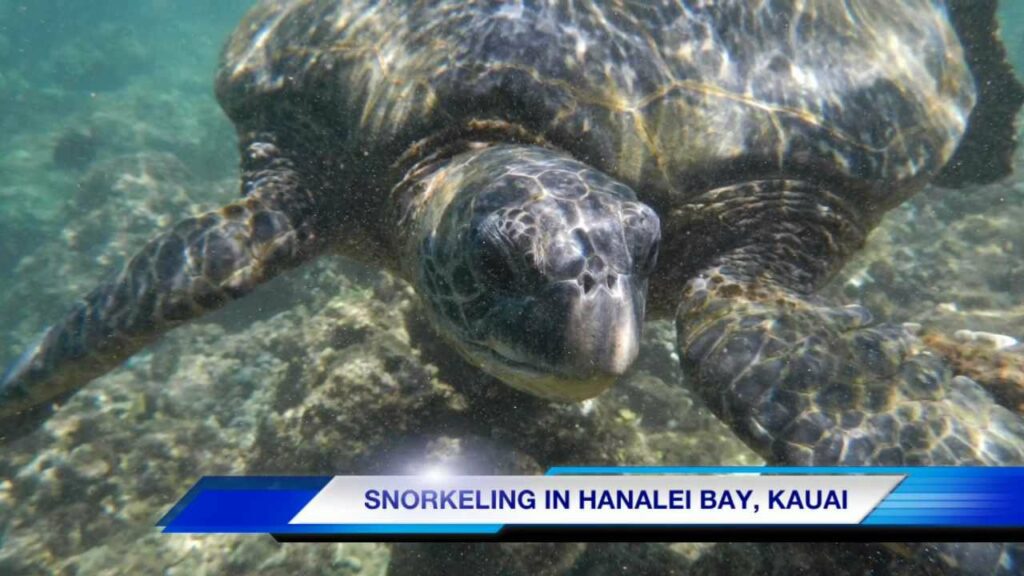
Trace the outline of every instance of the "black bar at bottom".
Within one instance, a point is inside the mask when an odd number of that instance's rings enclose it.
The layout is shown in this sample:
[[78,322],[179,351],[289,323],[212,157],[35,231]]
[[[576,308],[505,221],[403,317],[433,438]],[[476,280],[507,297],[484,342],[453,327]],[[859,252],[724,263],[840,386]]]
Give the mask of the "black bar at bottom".
[[932,528],[897,527],[833,526],[797,527],[788,526],[728,527],[705,526],[667,527],[597,526],[570,527],[535,525],[510,525],[495,534],[272,534],[278,542],[725,542],[729,541],[738,542],[1024,542],[1024,527],[966,527]]

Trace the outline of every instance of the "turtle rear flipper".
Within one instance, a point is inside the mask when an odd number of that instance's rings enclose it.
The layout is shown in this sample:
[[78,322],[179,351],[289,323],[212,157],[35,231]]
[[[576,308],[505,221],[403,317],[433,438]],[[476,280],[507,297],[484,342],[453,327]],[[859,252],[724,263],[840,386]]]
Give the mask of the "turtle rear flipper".
[[1015,119],[1024,101],[1024,90],[1007,58],[1007,53],[999,37],[996,16],[997,0],[948,0],[949,16],[963,47],[965,57],[975,81],[977,92],[977,102],[969,117],[967,129],[956,151],[934,182],[941,186],[954,187],[992,182],[1011,173],[1014,153],[1017,144]]
[[315,205],[290,162],[280,157],[272,144],[250,144],[244,163],[245,198],[221,209],[184,220],[147,243],[112,280],[93,290],[59,322],[48,329],[0,379],[0,443],[29,433],[49,417],[55,404],[63,402],[92,379],[101,376],[169,330],[243,296],[278,273],[303,262],[319,252],[320,244],[313,220]]

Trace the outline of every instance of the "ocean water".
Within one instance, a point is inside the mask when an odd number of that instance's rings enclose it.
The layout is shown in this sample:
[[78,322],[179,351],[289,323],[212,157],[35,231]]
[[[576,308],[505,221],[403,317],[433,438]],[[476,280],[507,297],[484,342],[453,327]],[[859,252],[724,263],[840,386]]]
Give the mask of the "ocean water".
[[[759,573],[769,564],[786,572],[824,562],[820,557],[849,558],[877,553],[865,545],[809,550],[796,546],[719,548],[707,545],[483,545],[279,544],[263,536],[162,536],[153,524],[199,476],[212,474],[406,472],[433,458],[477,459],[499,468],[514,460],[524,473],[557,464],[758,464],[762,462],[680,382],[671,323],[650,323],[637,365],[616,387],[582,408],[552,405],[511,391],[470,367],[437,342],[409,285],[377,270],[330,256],[276,279],[239,303],[174,331],[73,396],[38,432],[0,447],[0,574],[369,574],[462,573],[607,574],[625,570],[642,573]],[[0,368],[9,365],[44,327],[58,320],[83,294],[118,270],[145,241],[183,217],[216,208],[238,197],[236,134],[212,95],[220,47],[252,2],[245,0],[0,0]],[[839,302],[866,304],[882,319],[916,324],[947,346],[968,331],[1024,340],[1024,152],[1017,151],[1018,172],[997,183],[952,191],[932,187],[890,212],[863,249],[823,292]],[[1024,71],[1024,1],[1001,5],[1002,34],[1011,62]],[[1011,398],[1024,397],[1024,362],[1010,355],[995,385]],[[707,558],[731,553],[732,561],[709,565]]]

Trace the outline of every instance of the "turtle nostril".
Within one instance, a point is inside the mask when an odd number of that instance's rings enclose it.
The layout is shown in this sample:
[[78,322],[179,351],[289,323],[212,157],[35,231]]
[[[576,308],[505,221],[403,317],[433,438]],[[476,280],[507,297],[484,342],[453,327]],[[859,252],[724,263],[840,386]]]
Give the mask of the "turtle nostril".
[[606,277],[605,281],[608,288],[613,289],[617,281],[617,275],[609,273]]
[[596,285],[596,282],[592,275],[588,273],[583,275],[582,284],[584,290],[584,294],[589,294],[593,289]]

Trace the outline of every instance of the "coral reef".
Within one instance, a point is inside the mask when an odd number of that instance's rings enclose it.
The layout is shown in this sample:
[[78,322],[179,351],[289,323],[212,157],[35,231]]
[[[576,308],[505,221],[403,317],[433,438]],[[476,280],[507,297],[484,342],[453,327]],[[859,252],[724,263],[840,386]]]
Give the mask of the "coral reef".
[[826,290],[827,294],[842,301],[867,305],[879,319],[901,322],[915,322],[929,328],[949,333],[964,329],[1001,333],[1020,338],[1024,319],[1024,220],[1024,183],[1018,177],[990,185],[959,190],[930,188],[892,212],[872,234],[867,243]]

